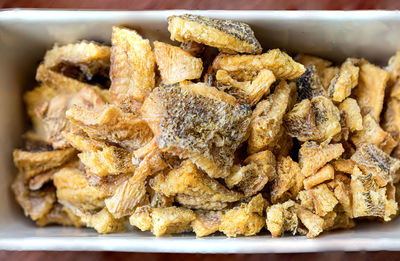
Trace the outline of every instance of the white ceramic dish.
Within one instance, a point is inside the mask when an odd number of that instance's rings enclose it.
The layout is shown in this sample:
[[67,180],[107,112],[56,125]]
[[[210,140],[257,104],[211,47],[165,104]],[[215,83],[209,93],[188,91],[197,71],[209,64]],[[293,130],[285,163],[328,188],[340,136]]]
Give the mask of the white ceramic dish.
[[189,12],[212,17],[236,19],[250,24],[264,48],[279,47],[290,52],[303,52],[318,55],[338,61],[350,56],[359,56],[364,57],[376,63],[383,64],[396,50],[400,50],[400,11],[394,11],[200,11],[185,11],[181,10],[161,11],[61,11],[39,10],[2,10],[0,15],[0,172],[2,180],[0,184],[0,249],[15,250],[103,250],[153,252],[222,253],[254,253],[293,252],[375,250],[400,250],[400,218],[387,224],[369,223],[358,225],[355,229],[324,234],[318,238],[311,240],[301,236],[286,236],[282,238],[273,238],[267,233],[254,237],[229,239],[221,235],[199,239],[190,233],[182,235],[156,238],[149,233],[134,231],[99,236],[94,230],[59,227],[37,228],[34,223],[24,216],[12,197],[9,187],[12,178],[16,171],[12,163],[12,150],[21,144],[20,136],[26,126],[21,95],[24,89],[33,87],[35,70],[46,49],[50,48],[54,42],[63,43],[73,42],[80,39],[97,40],[109,42],[112,25],[128,25],[136,29],[148,39],[168,41],[169,36],[166,18],[171,15]]

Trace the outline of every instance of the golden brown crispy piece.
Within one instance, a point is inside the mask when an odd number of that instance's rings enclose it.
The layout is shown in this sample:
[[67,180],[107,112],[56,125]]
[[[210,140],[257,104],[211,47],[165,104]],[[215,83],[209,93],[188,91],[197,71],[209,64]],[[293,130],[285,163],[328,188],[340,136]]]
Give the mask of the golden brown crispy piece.
[[181,49],[187,52],[193,56],[199,58],[203,57],[204,53],[207,51],[207,47],[204,44],[198,43],[194,41],[187,41],[181,43],[180,46]]
[[214,47],[226,52],[233,53],[237,52],[242,53],[260,53],[262,49],[261,45],[255,37],[253,32],[249,25],[244,23],[230,20],[225,20],[209,18],[190,14],[183,14],[185,15],[173,16],[168,17],[168,29],[171,34],[171,40],[176,40],[182,42],[193,41]]
[[395,55],[390,58],[388,63],[387,70],[389,71],[390,75],[390,79],[391,83],[393,83],[397,81],[399,79],[400,75],[400,51],[397,51]]
[[344,151],[342,144],[322,144],[318,145],[317,143],[313,142],[305,142],[301,147],[299,151],[299,163],[301,170],[302,175],[308,177],[315,173],[319,169],[332,160],[340,157]]
[[216,73],[216,79],[219,83],[243,90],[248,97],[251,106],[255,105],[264,95],[269,94],[270,87],[274,83],[276,79],[274,75],[269,69],[264,69],[259,72],[252,81],[248,81],[240,82],[234,79],[227,71],[223,70],[218,70]]
[[356,163],[358,167],[364,172],[372,173],[376,183],[381,187],[385,186],[388,182],[392,181],[392,176],[399,170],[400,166],[400,160],[394,158],[380,149],[376,146],[371,144],[363,144],[357,148],[356,152],[352,155],[351,160]]
[[334,194],[328,187],[326,184],[320,184],[314,188],[307,191],[308,192],[310,196],[308,196],[312,199],[315,213],[316,214],[320,216],[324,216],[330,212],[333,211],[338,202]]
[[301,222],[307,229],[308,231],[306,236],[309,238],[313,238],[317,236],[321,233],[323,232],[324,226],[324,219],[308,210],[301,207],[297,209],[297,215]]
[[382,124],[383,129],[391,135],[395,141],[399,141],[400,139],[400,100],[399,100],[395,98],[390,98],[387,103],[386,105],[386,109],[384,113],[384,116]]
[[258,104],[253,112],[249,130],[250,134],[248,141],[248,153],[251,154],[267,149],[272,149],[276,146],[276,142],[282,133],[281,124],[282,126],[284,115],[289,105],[290,96],[294,91],[291,86],[284,81],[281,81],[275,90],[273,94],[269,95],[268,98],[262,101]]
[[237,166],[234,166],[232,172],[225,180],[226,185],[230,188],[235,187],[244,193],[246,197],[252,196],[264,188],[265,184],[270,180],[274,179],[276,175],[276,162],[274,154],[270,151],[267,150],[253,154],[246,158],[243,163],[247,165],[241,167]]
[[177,195],[176,199],[179,203],[184,204],[188,202],[181,202],[182,196],[189,196],[198,199],[198,204],[191,204],[193,208],[202,208],[202,201],[206,204],[217,202],[226,203],[238,201],[242,198],[241,194],[227,189],[222,185],[197,168],[190,160],[185,160],[178,169],[174,169],[165,174],[162,173],[156,176],[150,183],[152,188],[157,192],[169,197]]
[[310,66],[306,67],[306,71],[300,77],[296,79],[297,90],[298,94],[298,100],[300,101],[304,99],[308,99],[310,100],[315,97],[320,96],[324,96],[326,98],[327,94],[322,84],[316,69],[314,65]]
[[391,221],[391,215],[394,215],[397,211],[397,203],[393,199],[388,201],[386,194],[386,188],[378,185],[373,177],[373,173],[361,171],[359,168],[355,167],[352,175],[351,186],[352,195],[353,201],[353,216],[356,217],[380,217],[387,221]]
[[69,44],[61,46],[55,44],[51,50],[47,51],[44,57],[44,64],[46,68],[53,69],[57,69],[57,67],[65,65],[70,65],[77,66],[85,75],[89,80],[98,73],[103,73],[108,72],[110,65],[110,58],[111,50],[109,46],[101,45],[94,42],[83,41],[73,44]]
[[235,237],[239,235],[250,236],[257,234],[265,225],[265,218],[263,215],[265,205],[265,201],[261,195],[259,194],[251,199],[249,203],[243,203],[239,206],[232,209],[228,211],[222,216],[221,223],[219,227],[219,230],[229,237]]
[[42,227],[47,225],[56,224],[64,226],[74,226],[78,228],[83,226],[84,225],[80,218],[74,214],[69,209],[62,205],[58,203],[55,203],[52,209],[46,214],[37,220],[36,219],[36,224],[41,227]]
[[[214,88],[201,84],[193,84],[189,85],[175,85],[163,86],[156,88],[145,102],[142,108],[143,117],[149,124],[155,135],[158,147],[163,151],[185,158],[189,157],[199,167],[212,177],[225,177],[229,174],[229,170],[233,163],[233,154],[244,139],[250,122],[251,108],[247,105],[238,105],[235,98]],[[185,108],[184,110],[175,108]]]
[[386,85],[389,78],[389,72],[386,71],[364,60],[361,62],[359,76],[359,84],[355,91],[356,100],[360,106],[362,115],[370,114],[378,122],[382,110]]
[[347,98],[342,102],[340,103],[338,107],[341,113],[345,120],[345,124],[347,128],[348,127],[351,132],[363,130],[363,124],[361,112],[356,100],[352,98]]
[[294,79],[300,77],[306,71],[305,67],[301,64],[296,62],[287,54],[278,49],[275,49],[267,51],[269,52],[259,55],[231,55],[221,54],[216,57],[213,63],[213,67],[215,70],[238,71],[246,70],[247,71],[259,71],[265,69],[267,69],[273,72],[276,78],[281,79]]
[[363,129],[354,133],[355,134],[351,136],[351,140],[358,149],[361,145],[365,143],[372,144],[377,146],[385,152],[390,154],[392,150],[396,147],[397,143],[390,134],[382,129],[381,127],[370,114],[363,117]]
[[332,165],[330,164],[326,164],[326,165],[317,171],[317,172],[310,176],[305,179],[303,183],[304,183],[304,188],[306,189],[310,189],[315,186],[320,184],[328,180],[334,179],[335,171]]
[[29,189],[23,173],[19,173],[11,185],[11,189],[14,194],[15,198],[18,203],[22,208],[26,216],[30,216],[31,219],[35,221],[43,217],[50,212],[53,206],[56,201],[56,197],[54,187],[46,187],[45,189],[34,191],[30,191]]
[[352,174],[355,164],[352,160],[348,159],[338,159],[332,162],[335,171],[344,172],[342,173]]
[[134,171],[136,167],[132,162],[133,153],[128,151],[124,149],[113,146],[108,146],[98,151],[89,151],[78,154],[78,156],[82,163],[93,173],[99,176],[113,175],[117,175],[123,173],[129,173]]
[[352,212],[352,199],[351,190],[350,186],[351,178],[346,175],[336,173],[334,178],[331,182],[327,183],[328,187],[334,192],[334,195],[340,204],[344,211],[347,216],[351,218],[353,217]]
[[222,211],[195,211],[196,217],[191,224],[192,228],[196,235],[196,237],[201,237],[206,236],[218,231],[223,213]]
[[134,213],[129,219],[131,225],[136,227],[143,231],[150,230],[154,235],[158,237],[167,234],[181,233],[185,231],[189,231],[191,229],[190,225],[193,220],[195,220],[196,216],[192,210],[174,206],[165,208],[153,208],[149,206],[144,206],[136,209]]
[[270,231],[272,236],[275,237],[283,235],[284,232],[287,231],[291,232],[293,235],[296,234],[298,225],[299,225],[299,221],[296,214],[296,204],[293,200],[289,200],[283,203],[278,203],[271,206],[267,209],[266,216],[266,223],[268,231]]
[[54,174],[53,181],[56,188],[56,192],[58,201],[63,204],[71,208],[76,209],[77,213],[86,213],[87,210],[90,213],[94,212],[99,211],[104,207],[104,199],[106,198],[106,194],[99,190],[94,187],[90,186],[86,178],[84,173],[78,169],[65,167],[60,170]]
[[155,83],[155,58],[148,40],[141,37],[136,31],[121,27],[113,27],[112,32],[111,65],[110,72],[111,84],[110,91],[112,104],[113,103],[117,104],[125,108],[129,111],[135,111],[134,107],[136,102],[143,102],[154,87]]
[[105,207],[104,209],[94,214],[89,215],[85,215],[81,217],[82,221],[86,224],[86,226],[94,228],[98,233],[102,233],[102,234],[106,233],[119,232],[123,231],[125,227],[123,219],[118,219],[114,217],[113,216]]
[[272,186],[271,197],[271,201],[274,203],[286,201],[288,198],[296,197],[298,192],[302,189],[304,176],[302,176],[300,168],[298,163],[293,161],[289,156],[287,157],[280,157],[277,162],[277,176]]
[[331,83],[332,79],[338,75],[340,70],[339,67],[334,66],[332,67],[324,68],[320,76],[320,79],[323,86],[327,92]]
[[69,131],[65,131],[63,132],[62,133],[62,137],[74,148],[79,151],[84,152],[97,151],[101,150],[106,147],[108,145],[104,142],[92,139],[91,139],[86,135],[81,133],[77,133]]
[[295,57],[295,59],[296,61],[302,64],[306,67],[308,67],[312,65],[315,66],[316,71],[320,78],[321,78],[323,73],[325,69],[332,65],[332,62],[315,56],[302,54],[300,54]]
[[348,58],[341,66],[339,72],[331,81],[328,91],[329,96],[333,101],[337,102],[341,102],[350,95],[353,88],[357,86],[358,82],[359,74],[359,67],[357,66],[358,62],[355,58]]
[[186,80],[200,79],[203,69],[203,64],[201,59],[193,56],[189,53],[181,49],[181,48],[164,43],[156,41],[154,43],[154,53],[155,57],[161,76],[162,80],[164,84],[170,84],[180,82]]
[[24,174],[25,179],[30,179],[36,175],[52,169],[63,165],[74,158],[76,155],[75,149],[71,148],[66,148],[68,149],[49,151],[37,152],[33,152],[23,151],[18,149],[14,150],[13,154],[14,162],[15,166]]
[[116,106],[108,104],[94,109],[85,108],[74,106],[69,109],[66,113],[66,117],[74,124],[80,127],[91,139],[102,140],[107,142],[116,143],[125,148],[132,151],[141,147],[150,142],[153,137],[153,134],[146,121],[131,113],[125,112]]
[[314,97],[311,101],[313,109],[315,113],[315,117],[316,125],[322,135],[321,141],[329,141],[337,134],[341,131],[340,116],[340,112],[338,108],[333,104],[331,100],[325,97],[320,96],[318,97]]

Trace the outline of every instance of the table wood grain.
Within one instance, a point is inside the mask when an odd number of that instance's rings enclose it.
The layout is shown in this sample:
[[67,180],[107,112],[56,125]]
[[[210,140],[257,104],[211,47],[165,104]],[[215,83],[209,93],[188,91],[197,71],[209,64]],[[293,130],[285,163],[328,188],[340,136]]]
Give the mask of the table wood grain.
[[[400,0],[384,0],[380,1],[368,0],[319,0],[314,1],[294,0],[281,1],[277,0],[256,0],[252,1],[228,0],[128,0],[19,0],[0,0],[0,8],[48,8],[83,9],[122,10],[146,10],[169,9],[236,9],[277,10],[281,9],[286,10],[317,10],[321,9],[330,10],[384,9],[400,9]],[[149,260],[153,261],[166,260],[214,261],[237,261],[242,260],[251,261],[266,260],[270,261],[295,260],[316,260],[330,261],[343,260],[361,261],[368,260],[374,260],[389,261],[400,260],[400,253],[396,252],[367,252],[345,253],[341,252],[310,254],[279,254],[257,255],[211,255],[167,254],[137,253],[102,252],[48,252],[44,251],[28,252],[0,251],[0,260],[15,261],[19,260],[28,261],[42,261],[55,260],[59,261],[74,260],[78,261],[107,260],[138,260],[142,261]]]

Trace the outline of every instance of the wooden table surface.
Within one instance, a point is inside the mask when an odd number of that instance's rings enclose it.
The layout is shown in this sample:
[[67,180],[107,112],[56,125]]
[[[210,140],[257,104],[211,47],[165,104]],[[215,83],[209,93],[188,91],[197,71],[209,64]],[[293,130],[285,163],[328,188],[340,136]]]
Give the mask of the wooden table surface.
[[[172,9],[258,9],[277,10],[281,9],[292,10],[312,9],[341,10],[372,9],[400,9],[400,0],[384,0],[380,1],[368,0],[317,0],[313,1],[297,0],[253,0],[255,1],[247,0],[242,1],[238,0],[119,0],[4,0],[0,0],[0,8],[57,8],[80,9],[127,10]],[[308,254],[280,254],[258,255],[208,255],[168,254],[101,252],[22,252],[0,251],[0,260],[15,261],[13,260],[34,261],[42,261],[55,260],[59,261],[72,260],[80,261],[105,260],[138,260],[142,261],[149,260],[188,260],[195,261],[199,260],[210,261],[225,261],[223,260],[236,261],[242,260],[251,261],[266,260],[270,261],[295,260],[322,260],[326,261],[347,260],[357,261],[366,260],[378,260],[385,261],[400,260],[400,253],[394,252],[376,252],[344,253],[338,252],[330,253]]]

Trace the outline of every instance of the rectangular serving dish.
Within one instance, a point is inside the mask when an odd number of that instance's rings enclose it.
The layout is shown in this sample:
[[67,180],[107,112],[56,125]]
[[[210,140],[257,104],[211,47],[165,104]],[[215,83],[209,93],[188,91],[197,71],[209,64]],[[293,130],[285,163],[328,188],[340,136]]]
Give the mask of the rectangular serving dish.
[[340,61],[349,56],[364,57],[372,62],[383,65],[396,50],[400,50],[400,11],[204,11],[171,10],[167,11],[119,11],[25,10],[13,9],[0,11],[0,172],[2,179],[0,183],[0,249],[9,250],[80,250],[97,251],[101,250],[151,252],[222,253],[264,253],[375,250],[400,250],[400,218],[387,224],[373,223],[362,224],[351,230],[326,233],[316,239],[308,239],[303,236],[285,236],[281,238],[273,238],[266,232],[258,236],[231,238],[219,235],[198,239],[192,233],[156,238],[150,233],[133,230],[128,232],[105,235],[100,235],[91,229],[80,229],[58,226],[39,228],[25,216],[14,200],[9,188],[12,179],[16,172],[12,162],[12,150],[21,145],[21,135],[27,126],[22,99],[23,91],[34,86],[34,77],[36,68],[47,49],[55,43],[68,43],[83,39],[110,42],[111,29],[112,25],[126,25],[136,29],[145,37],[153,40],[170,41],[167,26],[167,17],[176,14],[190,13],[225,19],[233,19],[249,23],[264,48],[278,47],[291,53],[299,52],[317,55],[336,61]]

